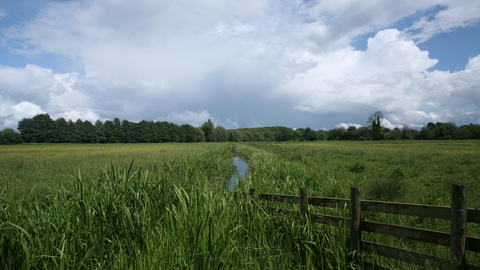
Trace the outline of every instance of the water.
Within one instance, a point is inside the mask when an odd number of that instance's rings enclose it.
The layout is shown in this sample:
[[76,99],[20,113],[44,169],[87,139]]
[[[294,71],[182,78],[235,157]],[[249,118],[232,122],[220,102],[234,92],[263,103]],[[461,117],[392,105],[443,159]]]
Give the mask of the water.
[[229,190],[232,190],[236,185],[238,180],[244,180],[247,175],[248,170],[248,166],[244,161],[237,157],[233,157],[233,163],[236,167],[237,165],[237,170],[232,176],[229,181]]

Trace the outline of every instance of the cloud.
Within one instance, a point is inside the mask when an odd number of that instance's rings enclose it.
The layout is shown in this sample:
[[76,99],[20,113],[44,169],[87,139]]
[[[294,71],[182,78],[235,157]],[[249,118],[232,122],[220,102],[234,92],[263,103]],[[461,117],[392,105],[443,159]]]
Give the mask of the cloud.
[[440,11],[431,18],[427,17],[422,17],[410,27],[405,30],[408,32],[416,32],[416,34],[412,34],[411,37],[420,43],[429,39],[436,34],[453,31],[457,28],[471,26],[476,24],[480,21],[480,17],[478,15],[480,12],[480,2],[474,1],[463,0],[461,1],[445,1],[446,8]]
[[[376,36],[368,40],[368,49],[364,51],[347,50],[337,51],[320,56],[313,56],[318,61],[317,65],[306,73],[295,77],[285,88],[285,92],[292,94],[303,88],[302,94],[308,99],[300,99],[293,108],[304,111],[322,114],[348,112],[353,113],[363,111],[364,115],[374,111],[380,110],[392,120],[399,124],[410,124],[426,123],[430,121],[451,121],[455,119],[449,110],[453,105],[460,108],[471,107],[477,111],[480,98],[477,90],[480,86],[478,71],[480,56],[470,59],[465,70],[453,73],[436,70],[430,73],[426,70],[435,65],[437,60],[428,58],[428,52],[423,52],[409,39],[398,30],[388,29],[377,32]],[[467,112],[462,114],[456,114],[455,118],[463,121],[468,119],[479,121],[473,118],[476,113]],[[435,108],[435,113],[425,113],[427,107]],[[334,61],[334,59],[344,59],[345,61]]]
[[[29,102],[21,102],[15,105],[11,103],[1,109],[0,110],[0,122],[3,126],[7,127],[16,128],[19,121],[24,118],[28,118],[32,117],[36,115],[46,113],[37,105],[33,104]],[[5,111],[8,111],[8,113],[4,114]],[[6,104],[1,104],[4,105]]]
[[229,118],[223,121],[215,118],[211,116],[207,110],[205,110],[198,112],[194,112],[187,110],[182,113],[172,112],[165,117],[158,117],[155,121],[164,121],[176,123],[180,125],[183,124],[187,124],[191,125],[195,127],[200,127],[203,123],[208,121],[210,118],[216,126],[222,126],[228,129],[234,129],[239,128],[238,124]]
[[[280,125],[297,127],[310,126],[315,129],[340,123],[363,123],[371,113],[380,109],[392,124],[420,125],[432,121],[479,122],[479,57],[471,58],[465,70],[457,72],[429,71],[439,61],[429,57],[428,51],[421,51],[415,43],[438,33],[473,24],[480,18],[476,1],[412,1],[289,1],[283,2],[262,0],[232,1],[191,0],[173,1],[85,1],[49,2],[31,19],[0,31],[0,39],[10,53],[24,55],[33,62],[43,57],[56,60],[65,72],[58,72],[46,65],[30,64],[21,69],[0,65],[0,121],[13,123],[14,106],[27,101],[53,116],[86,120],[122,118],[132,121],[155,120],[198,126],[209,119],[227,128]],[[405,31],[387,28],[402,19],[427,12],[431,17],[421,18]],[[355,49],[351,44],[361,36],[372,35],[365,51]],[[445,9],[430,12],[440,2]]]
[[182,124],[189,124],[195,127],[199,127],[200,126],[209,119],[212,119],[212,116],[208,113],[207,109],[200,112],[194,112],[187,110],[183,113],[173,112],[169,114],[165,117],[159,117],[155,120],[160,121],[164,121],[177,123]]
[[353,123],[342,123],[335,125],[337,128],[343,128],[347,129],[352,126],[358,128],[364,126],[364,125]]

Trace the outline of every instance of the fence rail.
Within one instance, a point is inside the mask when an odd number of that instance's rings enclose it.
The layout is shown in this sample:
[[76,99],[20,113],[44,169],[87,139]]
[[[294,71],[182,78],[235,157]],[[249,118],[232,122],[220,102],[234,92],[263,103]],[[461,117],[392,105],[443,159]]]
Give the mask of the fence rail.
[[[308,188],[300,187],[299,196],[261,193],[255,195],[255,188],[250,189],[250,194],[253,199],[287,203],[300,204],[299,211],[303,216],[307,214],[316,222],[336,226],[345,222],[350,229],[349,245],[351,250],[361,252],[368,252],[377,254],[381,256],[423,266],[428,262],[445,266],[450,269],[476,269],[480,270],[480,266],[466,263],[465,251],[480,252],[480,238],[466,236],[467,222],[480,223],[480,209],[466,208],[466,189],[464,185],[458,184],[452,184],[452,206],[438,206],[387,202],[360,200],[360,191],[358,187],[351,187],[351,198],[347,199],[312,197],[308,197]],[[423,218],[450,220],[450,233],[378,222],[362,220],[361,212],[374,212],[413,216]],[[361,232],[370,232],[450,247],[450,258],[448,259],[432,255],[367,241],[361,239]],[[350,218],[346,218],[316,213],[308,213],[308,205],[346,209],[350,209]]]

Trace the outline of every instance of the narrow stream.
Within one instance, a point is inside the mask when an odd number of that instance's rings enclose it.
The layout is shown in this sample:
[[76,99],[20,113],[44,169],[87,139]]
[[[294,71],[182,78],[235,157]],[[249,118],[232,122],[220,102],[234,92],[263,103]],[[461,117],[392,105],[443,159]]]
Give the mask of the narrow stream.
[[237,171],[233,174],[229,181],[229,190],[232,190],[236,185],[238,180],[244,180],[247,175],[248,169],[248,165],[242,160],[238,157],[233,157],[233,164],[237,167]]

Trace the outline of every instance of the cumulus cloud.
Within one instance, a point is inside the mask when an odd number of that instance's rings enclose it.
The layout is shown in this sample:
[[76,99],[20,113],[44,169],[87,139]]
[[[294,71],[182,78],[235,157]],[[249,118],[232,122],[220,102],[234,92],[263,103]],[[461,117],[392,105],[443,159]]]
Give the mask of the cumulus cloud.
[[[46,113],[38,105],[28,102],[21,102],[15,105],[11,103],[4,107],[4,109],[0,109],[0,121],[5,127],[9,127],[16,128],[19,121],[23,119],[23,118],[27,118],[32,117],[36,115]],[[4,110],[9,112],[7,114],[3,114]]]
[[[392,125],[418,125],[433,121],[479,122],[479,56],[472,58],[464,70],[459,72],[429,71],[438,61],[414,44],[441,32],[446,32],[477,23],[480,17],[479,4],[474,1],[442,0],[408,1],[294,1],[280,2],[264,0],[230,1],[193,0],[175,1],[140,1],[123,0],[113,1],[75,1],[49,2],[32,19],[0,31],[1,44],[11,53],[37,58],[51,56],[61,59],[65,73],[42,66],[30,64],[21,69],[0,65],[0,128],[15,121],[15,106],[26,101],[53,116],[88,120],[121,118],[133,121],[148,120],[167,121],[198,126],[209,119],[227,128],[279,125],[321,127],[364,122],[371,113],[381,110]],[[439,4],[444,8],[428,17],[420,18],[406,30],[388,29],[397,21],[432,9]],[[360,36],[373,33],[364,52],[351,45]]]
[[364,126],[364,125],[353,123],[341,123],[336,125],[337,128],[341,128],[348,129],[349,127],[353,127],[358,128]]

